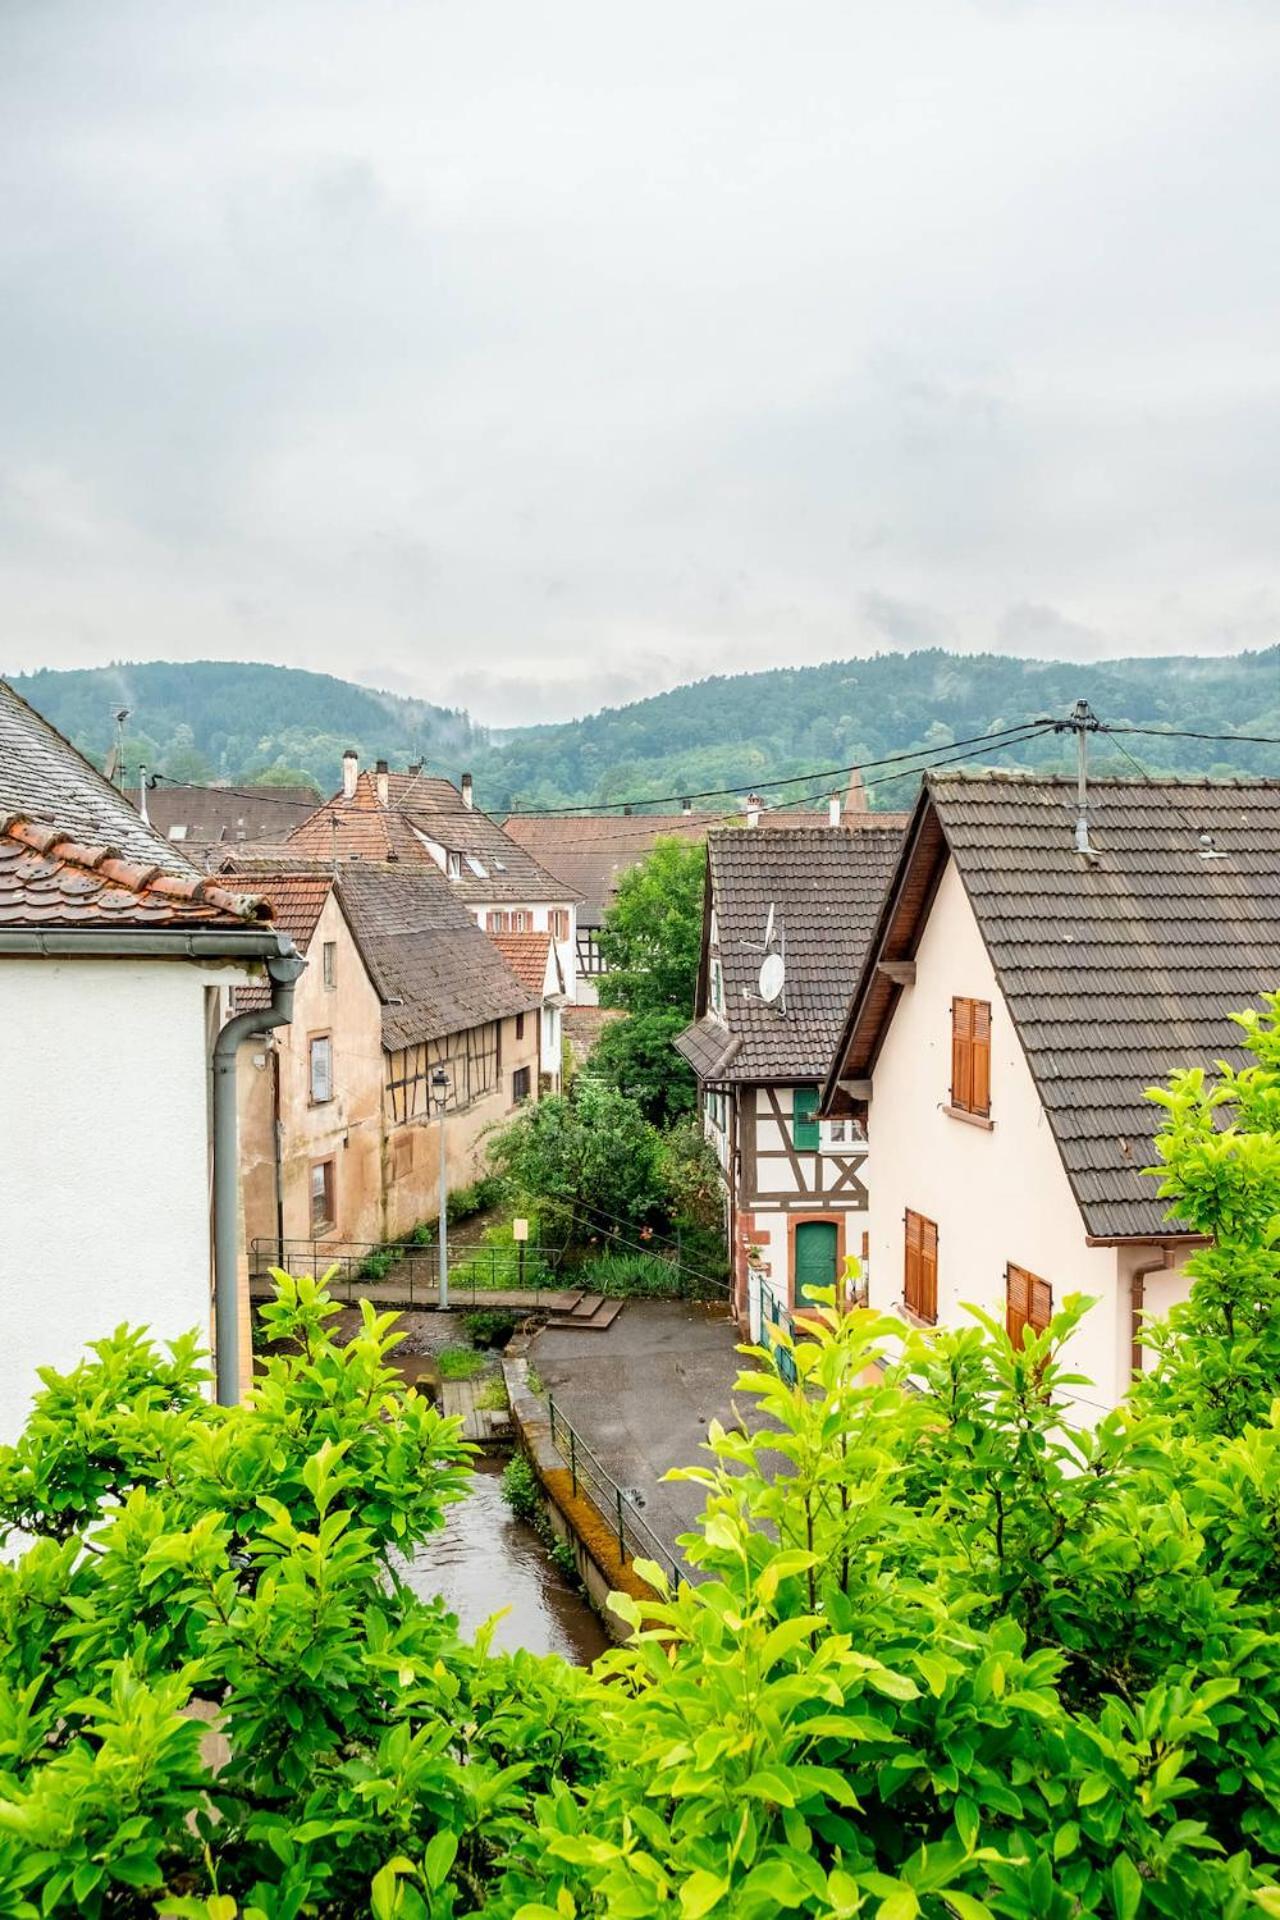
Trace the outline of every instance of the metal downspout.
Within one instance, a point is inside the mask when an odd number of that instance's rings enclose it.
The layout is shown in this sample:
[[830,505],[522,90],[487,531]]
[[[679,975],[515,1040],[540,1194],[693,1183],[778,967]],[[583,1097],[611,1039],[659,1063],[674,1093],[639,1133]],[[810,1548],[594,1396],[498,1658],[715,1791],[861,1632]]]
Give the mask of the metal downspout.
[[213,1094],[214,1303],[217,1402],[222,1406],[237,1405],[240,1395],[238,1268],[239,1230],[239,1188],[236,1060],[240,1043],[291,1021],[295,983],[306,966],[301,957],[293,955],[267,959],[267,969],[273,983],[270,1007],[234,1016],[219,1032],[212,1051]]

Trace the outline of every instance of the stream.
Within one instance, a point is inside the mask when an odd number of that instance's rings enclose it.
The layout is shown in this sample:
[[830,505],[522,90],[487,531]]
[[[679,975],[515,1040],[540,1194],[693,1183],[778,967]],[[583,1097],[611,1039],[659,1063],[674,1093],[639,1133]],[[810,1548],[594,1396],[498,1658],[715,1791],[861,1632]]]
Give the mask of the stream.
[[458,1616],[461,1634],[470,1637],[498,1608],[508,1608],[493,1637],[495,1650],[523,1649],[538,1655],[555,1653],[574,1664],[587,1665],[611,1644],[599,1619],[581,1592],[567,1583],[552,1564],[542,1540],[530,1525],[516,1518],[501,1493],[502,1459],[483,1455],[476,1458],[469,1492],[463,1501],[447,1509],[444,1529],[430,1538],[415,1556],[407,1574],[410,1584],[425,1597],[440,1595],[448,1609]]

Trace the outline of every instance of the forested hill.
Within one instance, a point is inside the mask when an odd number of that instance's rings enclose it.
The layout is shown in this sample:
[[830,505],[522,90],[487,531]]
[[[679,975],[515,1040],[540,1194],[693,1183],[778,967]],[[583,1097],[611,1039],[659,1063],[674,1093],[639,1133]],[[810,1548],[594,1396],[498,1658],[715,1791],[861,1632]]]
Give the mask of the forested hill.
[[[478,765],[486,805],[543,806],[697,791],[867,761],[908,748],[934,746],[1047,714],[1062,716],[1081,697],[1105,720],[1216,731],[1280,734],[1280,646],[1261,652],[1218,658],[1137,658],[1081,665],[988,655],[960,656],[935,650],[708,679],[567,725],[539,728],[509,740]],[[1280,749],[1139,738],[1125,744],[1149,769],[1189,773],[1280,772]],[[1015,767],[1063,766],[1063,742],[1053,735],[993,758],[991,763]],[[1135,772],[1131,762],[1099,740],[1090,756],[1099,771]],[[905,781],[886,785],[874,796],[882,806],[903,806]]]
[[462,766],[472,758],[487,736],[473,728],[466,714],[362,687],[329,675],[266,664],[202,661],[187,663],[155,662],[13,676],[12,683],[23,696],[99,765],[115,737],[114,713],[126,706],[126,764],[131,770],[140,761],[174,779],[198,782],[309,775],[327,794],[340,782],[342,750],[354,745],[366,760],[384,756],[399,766],[418,757]]
[[[344,747],[402,766],[419,757],[452,777],[470,766],[481,803],[493,812],[512,806],[575,805],[727,787],[871,760],[910,748],[934,746],[1046,714],[1063,715],[1083,696],[1105,721],[1280,735],[1280,646],[1264,652],[1221,658],[1130,659],[1084,665],[928,651],[709,679],[562,725],[537,727],[496,740],[464,714],[297,669],[246,663],[155,663],[17,676],[14,685],[99,763],[113,740],[115,709],[127,705],[126,757],[179,780],[312,777],[326,793],[337,786]],[[1280,772],[1280,749],[1139,737],[1124,743],[1146,767],[1187,773]],[[992,764],[1057,768],[1065,764],[1062,740],[1050,737],[992,757]],[[1092,761],[1099,771],[1134,772],[1116,748],[1097,741]],[[898,807],[910,798],[906,781],[872,788],[878,804]]]

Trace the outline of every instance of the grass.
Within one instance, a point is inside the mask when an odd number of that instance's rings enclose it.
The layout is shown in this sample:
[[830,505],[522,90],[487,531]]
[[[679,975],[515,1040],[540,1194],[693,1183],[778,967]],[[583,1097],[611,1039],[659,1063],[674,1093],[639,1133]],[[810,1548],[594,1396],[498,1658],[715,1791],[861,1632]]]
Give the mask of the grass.
[[436,1358],[442,1380],[463,1381],[472,1379],[488,1369],[490,1362],[489,1354],[470,1347],[452,1346],[442,1349]]
[[608,1297],[641,1297],[664,1298],[680,1297],[685,1290],[679,1265],[654,1252],[633,1252],[602,1254],[584,1263],[574,1276],[576,1285]]
[[509,1403],[505,1384],[501,1377],[494,1377],[477,1396],[476,1404],[479,1409],[490,1411],[502,1411],[508,1409]]

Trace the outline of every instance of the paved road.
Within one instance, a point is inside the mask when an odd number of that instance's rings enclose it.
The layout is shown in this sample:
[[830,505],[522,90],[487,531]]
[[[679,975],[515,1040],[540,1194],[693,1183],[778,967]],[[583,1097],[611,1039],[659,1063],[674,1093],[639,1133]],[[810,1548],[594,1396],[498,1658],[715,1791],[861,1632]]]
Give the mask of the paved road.
[[753,1410],[748,1400],[735,1409],[731,1386],[744,1361],[735,1351],[737,1331],[722,1310],[687,1303],[631,1301],[607,1332],[547,1328],[536,1337],[529,1358],[558,1406],[623,1489],[637,1488],[644,1496],[643,1517],[666,1545],[691,1528],[703,1505],[703,1489],[686,1482],[661,1484],[661,1476],[671,1467],[709,1461],[701,1447],[713,1417],[725,1424]]

